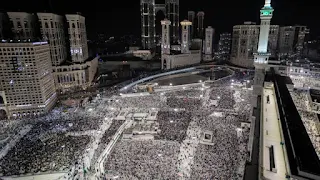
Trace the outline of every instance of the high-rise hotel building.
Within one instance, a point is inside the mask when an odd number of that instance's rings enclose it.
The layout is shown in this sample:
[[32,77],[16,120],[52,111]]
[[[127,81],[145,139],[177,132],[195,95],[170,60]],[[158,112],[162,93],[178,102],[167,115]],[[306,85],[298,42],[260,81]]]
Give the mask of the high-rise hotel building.
[[50,48],[47,42],[5,42],[4,39],[0,45],[0,114],[4,114],[10,118],[28,116],[40,115],[48,112],[54,105],[57,99],[53,77],[50,53]]
[[85,17],[82,16],[78,14],[67,14],[66,17],[68,26],[68,30],[70,45],[70,47],[72,62],[77,63],[81,63],[87,60],[88,58],[88,52],[87,39],[85,23]]
[[36,34],[35,29],[36,23],[36,19],[35,15],[29,13],[23,12],[9,12],[7,13],[9,18],[12,30],[14,37],[14,39],[19,41],[26,40],[31,40],[35,38]]
[[53,67],[54,77],[56,84],[56,89],[62,92],[68,89],[73,88],[80,88],[85,89],[90,86],[91,86],[96,74],[98,66],[98,57],[89,57],[88,54],[87,38],[85,24],[85,18],[79,14],[67,14],[66,18],[68,26],[68,30],[70,45],[70,49],[71,59],[62,65]]
[[44,40],[48,41],[50,47],[52,66],[57,66],[63,63],[67,58],[67,53],[65,37],[64,30],[64,21],[63,16],[58,15],[51,13],[37,13],[37,14],[39,21],[40,29],[42,36]]

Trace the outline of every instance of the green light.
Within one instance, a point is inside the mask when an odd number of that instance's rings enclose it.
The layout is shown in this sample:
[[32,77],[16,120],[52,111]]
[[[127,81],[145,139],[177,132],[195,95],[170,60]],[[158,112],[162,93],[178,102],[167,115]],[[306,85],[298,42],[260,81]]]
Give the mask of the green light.
[[270,9],[272,10],[268,9],[264,9],[262,10],[261,11],[261,15],[268,16],[268,15],[272,15],[272,11],[274,10]]

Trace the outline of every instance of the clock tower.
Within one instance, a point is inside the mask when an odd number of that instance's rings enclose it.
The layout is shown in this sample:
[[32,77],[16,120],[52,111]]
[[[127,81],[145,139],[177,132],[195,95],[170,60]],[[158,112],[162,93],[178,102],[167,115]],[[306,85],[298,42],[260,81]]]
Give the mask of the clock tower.
[[270,54],[271,55],[268,51],[268,44],[270,25],[271,17],[272,19],[274,9],[271,6],[271,0],[265,0],[265,4],[263,8],[260,11],[260,17],[261,21],[260,28],[260,33],[259,37],[258,50],[254,55],[254,59],[255,73],[253,89],[255,95],[261,95],[265,74],[265,70],[267,67]]

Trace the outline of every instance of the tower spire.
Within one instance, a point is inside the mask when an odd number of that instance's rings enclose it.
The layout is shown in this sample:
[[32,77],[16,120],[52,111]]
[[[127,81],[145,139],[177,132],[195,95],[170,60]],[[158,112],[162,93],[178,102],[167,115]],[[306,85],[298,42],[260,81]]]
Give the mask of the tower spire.
[[271,0],[265,0],[265,4],[264,7],[271,7]]

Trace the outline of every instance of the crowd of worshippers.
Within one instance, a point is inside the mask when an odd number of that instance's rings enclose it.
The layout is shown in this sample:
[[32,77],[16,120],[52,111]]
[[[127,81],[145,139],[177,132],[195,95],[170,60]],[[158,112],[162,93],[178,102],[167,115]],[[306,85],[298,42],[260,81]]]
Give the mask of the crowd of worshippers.
[[319,123],[319,116],[315,113],[311,111],[310,102],[308,98],[308,93],[310,92],[303,90],[295,90],[290,92],[292,99],[296,106],[306,130],[312,143],[319,158],[320,158],[320,135],[319,128],[317,128],[317,124]]
[[[185,175],[179,165],[191,158],[195,159],[191,165],[190,175],[190,179],[196,179],[200,178],[207,179],[243,179],[243,175],[246,161],[248,157],[247,146],[250,129],[246,127],[241,127],[241,122],[250,122],[250,92],[248,91],[237,93],[233,90],[218,88],[209,94],[209,98],[215,99],[219,96],[218,103],[218,107],[224,110],[233,110],[229,115],[229,111],[223,112],[221,116],[210,116],[213,112],[206,109],[201,109],[201,104],[193,103],[188,104],[184,101],[168,101],[169,98],[184,99],[186,98],[178,91],[166,93],[166,103],[169,107],[176,108],[178,110],[164,111],[159,111],[157,116],[160,132],[156,135],[154,140],[121,140],[115,147],[105,164],[106,172],[106,177],[116,177],[122,179],[177,179]],[[189,156],[191,149],[186,149],[182,158],[178,159],[178,156],[181,151],[181,146],[186,138],[192,138],[187,136],[187,130],[192,129],[190,125],[190,120],[203,131],[214,131],[212,141],[213,145],[198,144],[195,152],[193,156]],[[198,96],[197,92],[191,90],[189,98],[193,96]],[[153,107],[151,101],[149,106]],[[145,103],[148,105],[150,103],[142,101]]]
[[122,140],[117,143],[112,153],[108,159],[105,164],[105,172],[113,176],[113,177],[117,176],[121,179],[178,179],[178,170],[174,167],[177,163],[177,159],[176,157],[179,152],[180,148],[179,143],[175,142],[171,142],[158,140],[146,141],[130,141]]
[[[68,169],[79,159],[90,140],[90,136],[73,136],[69,134],[80,133],[88,131],[97,130],[102,122],[103,116],[98,114],[90,115],[85,111],[81,111],[74,113],[62,113],[59,109],[59,112],[53,111],[46,116],[40,117],[36,121],[27,119],[23,122],[27,122],[34,127],[14,145],[3,158],[0,159],[0,175],[6,176],[22,174],[47,172],[64,171]],[[20,126],[20,128],[14,130],[19,133],[24,126]],[[11,139],[19,135],[17,134],[11,134]]]
[[[158,93],[148,96],[112,99],[112,102],[104,101],[100,99],[98,103],[90,103],[95,112],[89,112],[85,108],[81,108],[76,112],[64,112],[60,107],[45,116],[34,119],[25,119],[24,122],[33,124],[33,128],[12,147],[4,157],[0,159],[0,176],[6,176],[22,174],[47,172],[66,171],[76,163],[81,161],[81,157],[87,145],[90,141],[90,136],[72,136],[70,133],[87,131],[92,130],[98,130],[104,119],[104,107],[112,106],[122,108],[129,107],[134,108],[138,107],[143,108],[169,108],[165,111],[159,111],[158,116],[158,120],[161,131],[149,145],[139,144],[130,146],[133,151],[145,152],[144,148],[151,148],[150,153],[162,148],[169,150],[156,153],[159,158],[163,157],[163,164],[171,158],[173,163],[178,163],[172,158],[175,153],[176,155],[180,145],[186,137],[186,133],[190,122],[195,113],[201,109],[201,97],[205,96],[205,91],[200,89],[201,87],[183,91],[183,90]],[[98,147],[91,162],[95,162],[104,149],[108,144],[113,136],[124,121],[114,121],[102,137]],[[219,89],[220,96],[219,105],[222,108],[232,108],[236,103],[232,100],[233,92]],[[112,97],[119,94],[119,88],[124,86],[115,86],[101,92],[101,96],[106,97]],[[163,167],[164,172],[161,177],[167,174],[168,179],[176,179],[177,175],[177,170],[168,170],[170,167]],[[159,173],[146,175],[142,172],[144,167],[136,171],[137,177],[146,178],[144,177],[159,178]],[[222,85],[226,85],[230,83],[230,78],[223,81]],[[163,140],[170,142],[171,144],[162,144]],[[246,119],[246,115],[242,115],[238,117]],[[142,153],[140,158],[144,159],[146,158]],[[225,121],[232,121],[232,119],[225,118]],[[155,163],[156,167],[160,167],[160,164]],[[204,115],[211,115],[200,112]]]
[[51,128],[50,124],[41,122],[33,126],[33,128],[13,147],[9,151],[0,161],[0,172],[2,176],[6,176],[31,173],[32,174],[51,171],[53,172],[60,171],[64,171],[68,170],[73,163],[76,162],[83,152],[90,139],[88,136],[68,136],[65,132],[61,131],[53,132],[56,130]]
[[[242,179],[244,171],[245,163],[248,157],[246,146],[248,142],[249,128],[241,128],[241,133],[237,134],[237,128],[241,127],[240,123],[243,121],[242,116],[230,115],[228,114],[222,117],[202,117],[198,116],[192,117],[196,125],[204,130],[209,130],[213,132],[213,145],[198,144],[192,156],[190,156],[189,142],[182,141],[186,138],[186,131],[188,127],[184,129],[174,125],[161,133],[167,137],[151,140],[121,140],[117,143],[108,159],[105,163],[105,174],[102,174],[103,177],[116,177],[122,179],[179,179],[179,177],[184,176],[183,171],[180,166],[185,161],[189,161],[189,158],[194,158],[190,171],[190,179],[196,179],[200,178],[207,179]],[[168,118],[170,125],[170,117],[175,117],[179,119],[185,118],[183,113],[179,113],[159,112],[160,125],[163,118]],[[180,145],[184,143],[188,144],[185,147]],[[186,148],[182,153],[181,147]],[[182,155],[182,158],[178,158],[178,155]],[[191,116],[190,113],[185,116]],[[184,126],[182,123],[178,125]]]
[[110,126],[103,135],[99,142],[97,150],[96,150],[92,159],[91,162],[92,168],[103,151],[107,146],[111,140],[113,136],[119,128],[125,121],[121,120],[113,120]]

